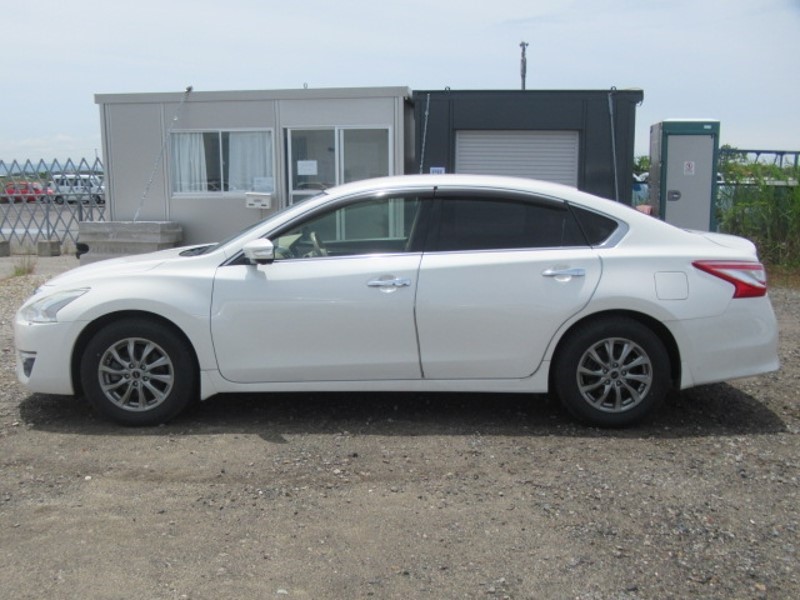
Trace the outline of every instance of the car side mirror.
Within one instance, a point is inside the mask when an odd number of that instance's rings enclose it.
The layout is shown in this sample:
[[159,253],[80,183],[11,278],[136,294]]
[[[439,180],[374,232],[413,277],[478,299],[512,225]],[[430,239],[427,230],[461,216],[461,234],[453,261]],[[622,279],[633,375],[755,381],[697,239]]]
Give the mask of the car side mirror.
[[268,239],[264,238],[260,238],[246,243],[243,248],[244,255],[250,264],[256,264],[263,265],[272,263],[275,259],[275,251],[274,244]]

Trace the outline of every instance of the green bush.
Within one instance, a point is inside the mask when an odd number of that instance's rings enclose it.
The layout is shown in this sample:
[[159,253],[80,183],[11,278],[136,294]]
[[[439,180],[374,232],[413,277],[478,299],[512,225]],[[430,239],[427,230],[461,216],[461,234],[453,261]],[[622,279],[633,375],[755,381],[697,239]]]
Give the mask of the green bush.
[[718,204],[718,221],[721,231],[745,237],[752,240],[757,245],[761,259],[769,264],[785,266],[800,266],[800,187],[794,182],[761,181],[757,183],[726,185],[720,189]]
[[[783,153],[764,152],[760,160],[759,153],[741,151],[727,146],[722,148],[719,168],[724,181],[718,188],[716,208],[718,225],[721,231],[745,237],[756,243],[761,260],[771,265],[786,267],[800,267],[800,170],[797,164],[797,156],[786,165]],[[773,161],[768,159],[774,154]]]

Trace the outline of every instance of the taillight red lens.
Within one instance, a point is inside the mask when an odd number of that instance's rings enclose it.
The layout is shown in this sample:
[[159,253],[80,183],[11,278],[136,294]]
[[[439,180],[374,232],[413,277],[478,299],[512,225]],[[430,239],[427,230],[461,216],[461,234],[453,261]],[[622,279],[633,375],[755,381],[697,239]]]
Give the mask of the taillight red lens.
[[692,263],[694,267],[733,284],[734,288],[734,298],[748,298],[765,296],[767,292],[766,273],[762,264],[757,262],[733,261],[700,260]]

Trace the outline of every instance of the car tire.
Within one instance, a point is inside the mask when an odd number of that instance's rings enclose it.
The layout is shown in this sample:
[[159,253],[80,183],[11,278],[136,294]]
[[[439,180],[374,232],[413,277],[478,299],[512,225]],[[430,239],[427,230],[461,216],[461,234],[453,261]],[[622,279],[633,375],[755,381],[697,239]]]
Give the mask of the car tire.
[[64,204],[64,198],[61,196],[56,196],[54,199],[55,203],[60,205]]
[[580,325],[568,334],[558,349],[554,369],[553,381],[556,393],[565,408],[575,417],[586,424],[603,427],[622,427],[636,423],[657,407],[663,400],[671,385],[670,358],[663,342],[652,330],[635,320],[624,317],[613,317]]
[[130,318],[114,322],[102,328],[89,341],[82,356],[80,374],[83,391],[88,401],[102,416],[119,424],[131,426],[151,426],[165,423],[182,411],[197,394],[198,371],[192,347],[183,337],[164,324],[142,318]]

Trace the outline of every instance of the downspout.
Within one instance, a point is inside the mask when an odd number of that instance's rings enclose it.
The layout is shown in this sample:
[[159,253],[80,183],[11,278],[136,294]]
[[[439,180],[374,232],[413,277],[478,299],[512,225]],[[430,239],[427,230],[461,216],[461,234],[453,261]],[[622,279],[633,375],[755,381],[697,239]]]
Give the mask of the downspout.
[[423,167],[424,163],[426,146],[429,115],[430,103],[430,93],[428,93],[427,98],[424,119],[423,130],[423,134],[421,146],[419,169],[419,173],[423,175]]
[[610,131],[612,158],[612,165],[614,181],[614,199],[619,202],[619,182],[618,175],[617,152],[615,133],[615,124],[614,101],[613,97],[616,90],[616,88],[612,87],[608,94],[608,103]]

